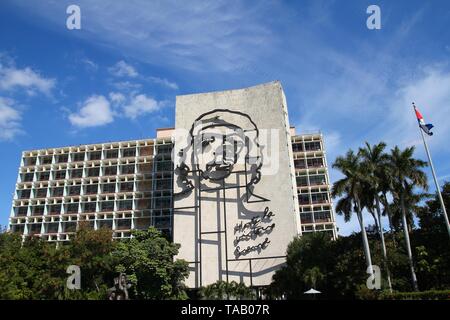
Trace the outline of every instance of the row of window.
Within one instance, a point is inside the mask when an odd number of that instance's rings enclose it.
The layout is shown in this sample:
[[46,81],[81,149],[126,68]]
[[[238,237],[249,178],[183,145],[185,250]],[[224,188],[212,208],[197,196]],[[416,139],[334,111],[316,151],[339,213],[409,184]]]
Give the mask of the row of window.
[[[75,162],[89,161],[105,159],[113,159],[130,157],[134,157],[138,154],[136,148],[127,148],[125,149],[115,149],[100,151],[81,152],[66,154],[49,155],[45,156],[33,157],[24,157],[23,162],[24,166],[29,166],[36,165],[39,159],[39,165],[42,165],[56,163],[66,163],[70,161]],[[139,149],[139,156],[149,156],[153,154],[153,147],[144,147]]]
[[323,167],[324,165],[324,163],[323,158],[313,158],[309,159],[298,159],[294,160],[294,165],[296,169],[314,168]]
[[[308,212],[302,212],[300,215],[302,224],[303,223],[311,223],[316,222],[314,223],[332,222],[331,211],[327,210],[322,211]],[[314,215],[314,220],[313,218]]]
[[292,144],[293,152],[298,152],[313,151],[317,151],[321,150],[321,143],[318,141],[314,141],[312,142],[303,142],[305,143],[300,142],[296,142]]
[[[147,183],[139,183],[136,188],[134,182],[124,182],[116,184],[114,181],[113,183],[95,184],[83,185],[85,186],[78,185],[54,187],[46,188],[48,187],[32,189],[21,189],[17,190],[17,195],[18,199],[41,198],[86,195],[98,194],[99,190],[103,194],[107,193],[126,192],[131,192],[138,191],[142,192],[151,190],[151,182]],[[155,190],[172,190],[172,179],[157,179],[153,181]]]
[[[75,232],[78,226],[78,221],[67,221],[65,222],[45,222],[31,223],[27,224],[28,234],[52,233],[65,232]],[[116,230],[128,230],[132,228],[132,218],[123,218],[121,219],[99,219],[95,221],[83,221],[83,223],[87,224],[94,229],[96,223],[98,229],[105,228]],[[151,216],[153,217],[141,218],[134,218],[134,229],[146,229],[150,226],[153,226],[159,229],[166,229],[171,227],[171,216]],[[15,224],[11,226],[11,232],[25,233],[25,224]]]
[[298,200],[300,205],[316,204],[323,203],[328,203],[329,201],[329,197],[327,192],[319,192],[321,193],[303,194],[299,194],[298,196]]
[[[62,170],[52,171],[52,177],[50,171],[39,172],[33,173],[35,172],[24,173],[20,175],[21,182],[44,181],[54,180],[73,179],[77,179],[85,177],[100,177],[100,167],[94,167],[85,169],[81,168],[77,169]],[[120,175],[133,174],[136,172],[134,163],[130,165],[123,165],[118,168],[117,166],[111,166],[102,168],[102,176],[110,176],[120,174]],[[148,173],[152,170],[139,170],[138,174],[139,173]]]
[[[75,232],[78,226],[76,221],[67,222],[31,223],[27,225],[28,232],[26,233],[29,235],[44,233],[56,233],[60,232],[64,233],[69,232]],[[94,228],[96,223],[98,229],[105,228],[113,230],[128,230],[132,228],[132,219],[128,218],[123,219],[106,219],[83,222]],[[153,226],[159,229],[166,229],[171,227],[171,216],[160,216],[162,217],[140,218],[135,219],[134,224],[134,229],[146,229],[150,226]],[[23,234],[25,231],[25,224],[17,224],[11,226],[11,231]]]
[[325,185],[326,183],[326,178],[325,174],[318,174],[320,175],[300,176],[296,177],[297,186],[299,187],[308,186]]
[[103,212],[123,211],[130,210],[161,209],[172,209],[172,197],[163,197],[159,198],[155,198],[150,201],[149,199],[140,199],[133,204],[133,200],[111,200],[96,202],[97,201],[78,203],[80,202],[65,204],[60,204],[40,205],[28,207],[28,206],[15,207],[15,216],[19,217],[28,215],[29,212],[31,216],[43,215],[47,206],[47,215],[58,215],[62,213],[69,214]]

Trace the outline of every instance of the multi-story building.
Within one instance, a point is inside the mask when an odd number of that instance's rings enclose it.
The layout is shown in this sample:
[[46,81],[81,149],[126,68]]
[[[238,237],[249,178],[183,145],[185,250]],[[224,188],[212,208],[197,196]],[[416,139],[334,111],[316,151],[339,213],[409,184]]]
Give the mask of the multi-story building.
[[298,193],[298,199],[301,222],[302,233],[314,232],[318,231],[330,233],[333,238],[337,238],[337,231],[332,203],[331,201],[330,186],[331,185],[328,172],[324,143],[322,133],[316,133],[295,135],[295,128],[291,128],[292,134],[292,145],[296,178],[296,182]]
[[[191,263],[191,274],[187,283],[191,287],[198,287],[220,279],[243,281],[251,285],[264,285],[269,283],[272,274],[283,262],[287,245],[294,237],[313,232],[328,232],[332,238],[337,237],[323,137],[320,133],[296,135],[295,128],[289,126],[285,97],[279,81],[250,88],[177,97],[176,128],[158,129],[156,139],[150,139],[103,143],[27,151],[23,151],[10,217],[9,230],[21,233],[23,237],[36,236],[58,243],[70,240],[78,225],[83,222],[95,229],[110,228],[115,239],[130,238],[132,230],[154,226],[181,245],[180,256]],[[220,155],[231,161],[224,149],[230,137],[235,148],[246,149],[247,153],[239,155],[236,150],[233,164],[203,167],[194,161],[196,145],[185,144],[187,138],[195,141],[195,134],[202,138],[201,144],[214,160]],[[275,146],[277,150],[275,162],[272,155],[270,168],[266,169],[267,155],[263,153]],[[276,134],[271,139],[263,141],[262,129],[276,130]],[[186,131],[181,140],[175,136],[180,129]],[[256,152],[255,163],[251,164],[251,152]],[[235,130],[231,135],[223,128]]]
[[[129,237],[132,229],[146,229],[153,225],[167,234],[171,234],[172,226],[172,166],[170,161],[172,145],[170,137],[162,138],[83,145],[27,151],[23,152],[13,202],[9,227],[11,231],[21,233],[25,236],[39,236],[50,241],[59,242],[69,240],[79,222],[84,222],[97,230],[103,227],[113,229],[113,237],[119,239]],[[160,135],[165,132],[162,128]]]

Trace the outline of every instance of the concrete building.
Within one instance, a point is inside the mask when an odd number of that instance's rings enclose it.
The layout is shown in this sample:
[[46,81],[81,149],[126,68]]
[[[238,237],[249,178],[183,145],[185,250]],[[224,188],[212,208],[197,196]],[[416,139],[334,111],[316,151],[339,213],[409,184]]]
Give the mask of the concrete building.
[[289,126],[286,98],[279,82],[272,82],[250,88],[181,96],[177,96],[175,128],[158,129],[156,139],[105,143],[28,151],[23,152],[11,211],[9,229],[27,236],[38,236],[54,242],[69,241],[79,222],[84,221],[96,229],[104,227],[112,229],[114,238],[119,239],[130,237],[132,230],[154,226],[182,245],[178,256],[190,262],[190,275],[187,281],[189,287],[203,286],[219,280],[244,282],[249,285],[260,286],[269,284],[274,271],[284,263],[287,245],[293,238],[311,232],[328,232],[334,239],[337,235],[323,138],[321,134],[296,135],[295,129]]

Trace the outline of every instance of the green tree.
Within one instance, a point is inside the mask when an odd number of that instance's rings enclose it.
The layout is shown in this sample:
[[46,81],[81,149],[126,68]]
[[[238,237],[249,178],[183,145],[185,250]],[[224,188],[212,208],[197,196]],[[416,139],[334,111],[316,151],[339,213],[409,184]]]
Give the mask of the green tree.
[[409,235],[409,230],[407,220],[407,212],[411,212],[411,203],[407,200],[413,198],[410,196],[413,192],[413,186],[420,187],[427,189],[427,179],[425,173],[420,169],[427,165],[425,161],[413,158],[415,148],[411,147],[401,150],[396,146],[391,152],[389,159],[389,163],[394,180],[394,184],[395,190],[394,195],[398,200],[400,205],[402,216],[402,222],[405,238],[405,242],[408,254],[413,288],[416,292],[418,289],[417,278],[415,273]]
[[372,263],[369,244],[364,224],[363,213],[363,201],[364,195],[367,190],[367,178],[365,177],[365,173],[361,165],[360,157],[357,155],[350,149],[343,158],[342,156],[337,157],[333,165],[333,168],[340,170],[344,177],[334,183],[332,190],[332,196],[337,197],[342,196],[338,201],[336,207],[337,214],[343,214],[345,221],[349,221],[352,213],[355,212],[357,216],[361,231],[362,238],[367,267],[370,273],[373,274]]
[[311,286],[315,281],[316,289],[326,294],[332,291],[328,278],[336,264],[334,248],[334,243],[326,233],[315,233],[302,236],[293,240],[289,245],[287,249],[287,253],[286,264],[274,274],[272,283],[267,293],[274,298],[285,296],[289,299],[306,299],[304,292],[311,288]]
[[183,299],[187,298],[184,286],[183,281],[188,275],[188,264],[185,260],[173,259],[178,253],[180,245],[172,243],[162,236],[161,232],[152,227],[145,231],[133,231],[133,238],[119,242],[113,252],[113,256],[116,266],[115,268],[116,272],[125,272],[132,284],[130,291],[130,297],[137,299]]
[[243,283],[238,283],[234,281],[229,282],[223,281],[218,281],[205,287],[201,287],[199,291],[199,295],[201,299],[216,300],[245,300],[254,299],[255,295],[252,289],[248,287]]
[[388,284],[391,293],[392,289],[391,277],[388,262],[386,247],[383,230],[381,217],[382,213],[380,203],[380,194],[385,186],[382,182],[384,177],[386,176],[386,172],[388,157],[384,152],[386,145],[383,141],[373,146],[371,146],[367,141],[365,147],[359,149],[359,153],[362,159],[362,166],[366,172],[367,188],[366,193],[369,195],[370,199],[368,206],[369,209],[375,208],[377,214],[376,218],[374,217],[376,227],[381,240],[384,264],[385,265]]

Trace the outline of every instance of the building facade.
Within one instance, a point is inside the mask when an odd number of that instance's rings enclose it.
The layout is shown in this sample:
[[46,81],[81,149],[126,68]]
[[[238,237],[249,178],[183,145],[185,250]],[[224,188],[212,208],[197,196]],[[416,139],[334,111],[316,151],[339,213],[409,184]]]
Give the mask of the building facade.
[[337,237],[323,137],[320,133],[299,135],[289,125],[286,100],[280,82],[273,82],[249,88],[177,97],[175,128],[158,129],[156,139],[115,142],[27,151],[23,152],[10,217],[9,230],[28,236],[38,236],[53,242],[68,242],[81,221],[95,229],[110,228],[116,240],[131,237],[131,231],[154,226],[181,245],[179,256],[190,263],[190,275],[187,281],[189,287],[203,286],[219,280],[244,282],[251,286],[269,285],[273,274],[284,262],[287,245],[295,237],[312,232],[328,232],[332,238]]

